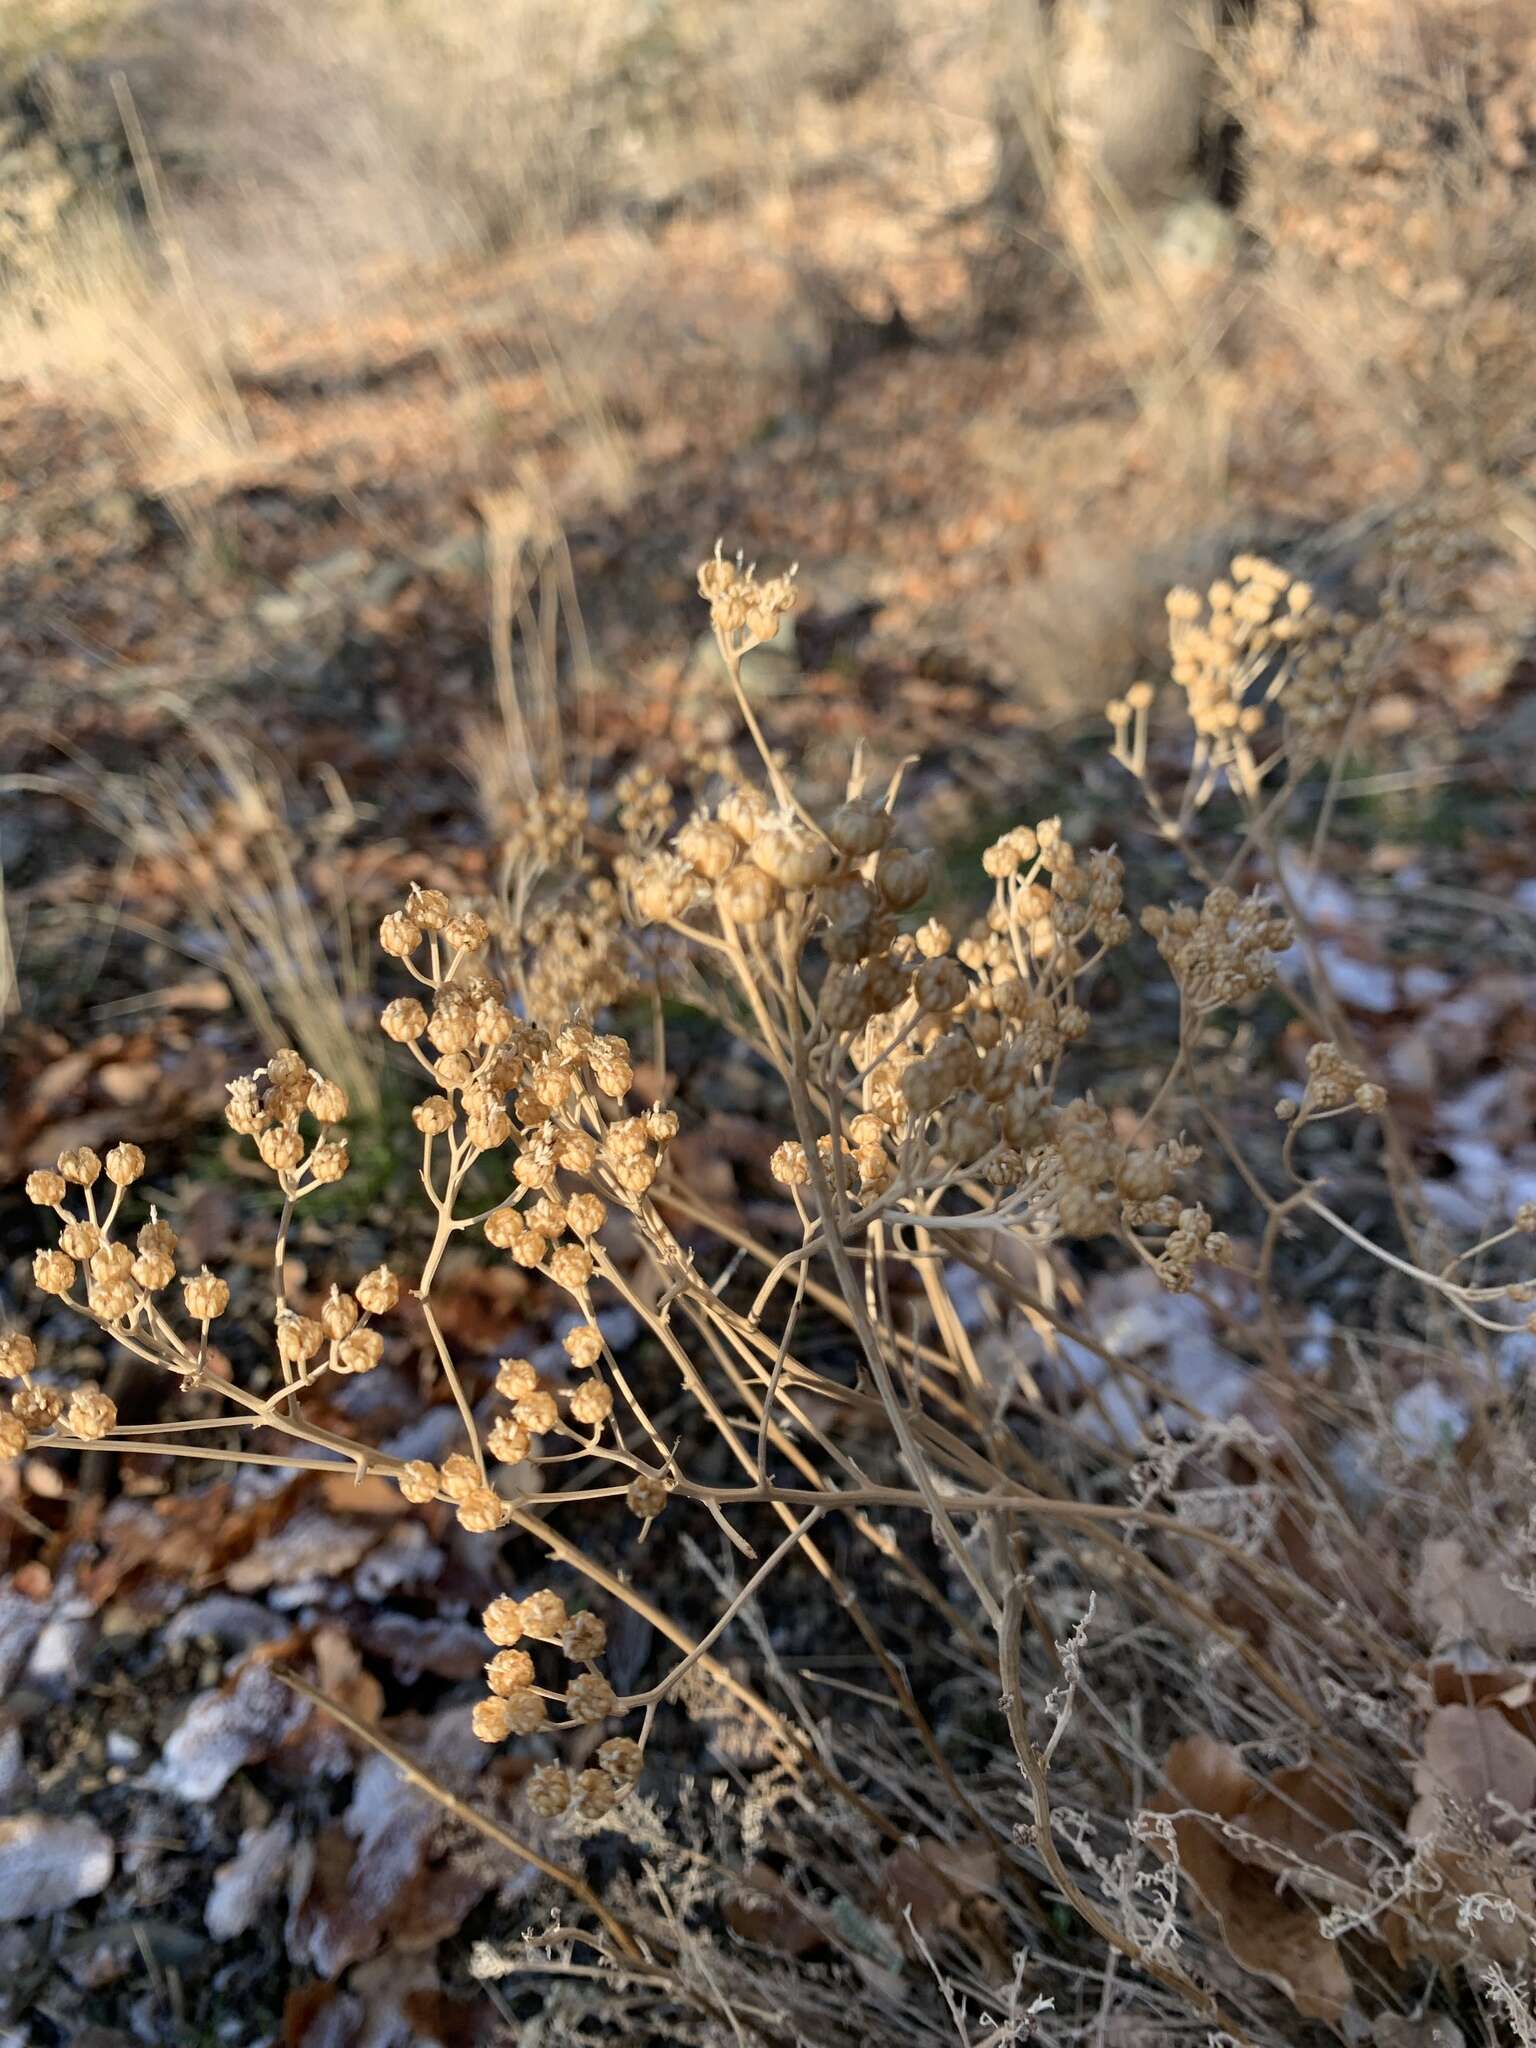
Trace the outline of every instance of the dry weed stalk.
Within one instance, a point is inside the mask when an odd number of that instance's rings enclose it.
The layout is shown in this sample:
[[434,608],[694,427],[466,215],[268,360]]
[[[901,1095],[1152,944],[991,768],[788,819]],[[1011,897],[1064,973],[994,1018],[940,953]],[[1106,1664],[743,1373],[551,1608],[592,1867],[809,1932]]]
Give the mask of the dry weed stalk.
[[[153,1212],[130,1242],[123,1208],[146,1165],[137,1146],[72,1150],[27,1185],[61,1229],[35,1260],[36,1282],[203,1402],[204,1418],[123,1429],[101,1389],[51,1387],[26,1335],[7,1337],[0,1364],[18,1384],[0,1447],[107,1448],[377,1475],[484,1535],[513,1530],[607,1605],[632,1608],[678,1653],[652,1685],[621,1693],[604,1672],[608,1624],[549,1585],[489,1604],[480,1736],[536,1746],[524,1800],[537,1821],[642,1828],[636,1789],[662,1707],[717,1698],[754,1722],[805,1814],[831,1807],[852,1839],[895,1854],[915,1825],[967,1827],[997,1865],[995,1954],[1016,1990],[1007,2040],[1050,2028],[1036,1979],[1063,1950],[1051,1893],[1155,1996],[1232,2040],[1275,2039],[1253,1987],[1266,1976],[1310,2016],[1339,2019],[1356,1990],[1337,1948],[1347,1921],[1411,1961],[1507,1969],[1536,1928],[1524,1850],[1460,1781],[1402,1835],[1404,1756],[1333,1706],[1385,1697],[1407,1728],[1419,1663],[1362,1591],[1362,1542],[1311,1463],[1300,1424],[1207,1426],[1076,1488],[1083,1432],[1042,1398],[1022,1361],[1000,1386],[973,1345],[960,1285],[969,1270],[1048,1340],[1102,1361],[1113,1390],[1136,1370],[1071,1313],[1058,1246],[1111,1242],[1168,1297],[1214,1302],[1238,1249],[1193,1191],[1202,1148],[1157,1126],[1183,1098],[1261,1215],[1246,1330],[1274,1415],[1297,1398],[1293,1317],[1273,1294],[1276,1246],[1302,1215],[1328,1226],[1472,1327],[1508,1332],[1511,1286],[1472,1277],[1490,1251],[1536,1225],[1528,1210],[1445,1264],[1376,1244],[1296,1164],[1296,1133],[1330,1118],[1387,1109],[1316,977],[1317,1044],[1278,1156],[1279,1193],[1244,1155],[1201,1071],[1212,1020],[1270,987],[1300,920],[1233,886],[1248,863],[1286,887],[1277,837],[1314,764],[1331,757],[1401,607],[1354,631],[1268,563],[1241,559],[1205,599],[1171,598],[1173,668],[1195,735],[1184,793],[1170,805],[1149,768],[1149,689],[1111,708],[1116,750],[1181,848],[1219,786],[1243,808],[1240,848],[1196,904],[1143,913],[1177,986],[1182,1014],[1166,1077],[1138,1120],[1068,1088],[1096,974],[1132,934],[1116,852],[1077,853],[1054,818],[1012,828],[985,852],[988,900],[966,931],[916,919],[933,863],[898,833],[898,781],[870,790],[857,767],[837,808],[813,816],[770,749],[741,683],[741,662],[794,604],[793,575],[767,579],[716,551],[699,582],[762,777],[730,779],[679,825],[672,791],[641,769],[615,793],[624,848],[607,877],[583,869],[584,804],[535,792],[508,843],[501,900],[477,909],[415,887],[378,933],[411,988],[386,1002],[382,1032],[420,1072],[420,1182],[436,1226],[415,1272],[378,1267],[307,1315],[285,1297],[286,1234],[300,1204],[347,1173],[347,1091],[291,1049],[231,1085],[228,1120],[274,1176],[284,1201],[272,1263],[272,1373],[260,1388],[214,1374],[209,1345],[230,1289],[208,1269],[177,1280],[176,1232]],[[636,1052],[598,1013],[650,982],[719,1017],[774,1078],[786,1125],[770,1169],[796,1227],[785,1245],[721,1224],[760,1278],[750,1297],[709,1282],[675,1223],[714,1221],[677,1162],[682,1119],[666,1098],[635,1104]],[[1171,1755],[1155,1799],[1139,1748],[1117,1810],[1084,1786],[1105,1713],[1085,1614],[1100,1599],[1119,1627],[1222,1673],[1222,1711],[1237,1740],[1304,1747],[1306,1771],[1259,1784],[1211,1748]],[[791,1569],[819,1578],[879,1672],[900,1735],[852,1764],[781,1673],[788,1713],[717,1655],[725,1631],[767,1609]],[[564,1373],[501,1359],[490,1422],[434,1305],[445,1255],[472,1232],[570,1304]],[[1013,1762],[964,1769],[825,1535],[839,1520],[947,1636],[1001,1712]],[[438,1462],[401,1459],[312,1419],[311,1398],[331,1377],[371,1372],[407,1298],[462,1425],[463,1447]],[[709,1627],[692,1635],[602,1543],[620,1502],[639,1546],[681,1520],[743,1560]],[[692,2012],[734,2011],[658,1891],[581,1937],[611,1961],[668,1958]],[[1182,1874],[1241,1967],[1215,1969],[1158,1858]],[[1238,1921],[1224,1889],[1259,1840],[1261,1925]],[[513,1193],[487,1206],[472,1191],[487,1157],[508,1162]],[[1256,1816],[1266,1799],[1293,1812],[1286,1864]],[[560,1761],[560,1735],[611,1729],[581,1770]],[[657,1362],[688,1408],[681,1435],[656,1410]],[[623,1303],[646,1335],[620,1355],[603,1304]],[[1030,1712],[1041,1653],[1057,1681],[1039,1733]],[[949,1953],[935,1974],[952,2018],[967,2003]],[[837,1352],[804,1341],[813,1312],[841,1330]],[[940,1864],[940,1892],[959,1902],[964,1884]]]

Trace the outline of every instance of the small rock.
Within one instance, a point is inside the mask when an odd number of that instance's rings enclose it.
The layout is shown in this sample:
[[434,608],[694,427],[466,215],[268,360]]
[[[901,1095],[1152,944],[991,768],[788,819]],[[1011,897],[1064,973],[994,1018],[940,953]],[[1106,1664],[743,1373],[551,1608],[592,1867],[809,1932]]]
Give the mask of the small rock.
[[43,1916],[100,1893],[111,1878],[115,1860],[112,1839],[85,1817],[59,1818],[31,1812],[0,1823],[0,1921],[9,1922]]

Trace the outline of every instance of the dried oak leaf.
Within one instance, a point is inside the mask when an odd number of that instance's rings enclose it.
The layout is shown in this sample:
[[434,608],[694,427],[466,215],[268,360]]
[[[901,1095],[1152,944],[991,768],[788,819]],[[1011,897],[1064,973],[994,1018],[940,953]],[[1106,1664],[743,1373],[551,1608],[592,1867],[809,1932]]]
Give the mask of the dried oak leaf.
[[[1464,1964],[1470,1957],[1516,1966],[1529,1956],[1536,1917],[1536,1888],[1529,1870],[1518,1866],[1506,1845],[1528,1826],[1536,1803],[1536,1746],[1495,1709],[1455,1705],[1437,1708],[1426,1720],[1422,1758],[1414,1773],[1416,1799],[1406,1826],[1424,1877],[1405,1904],[1413,1913],[1413,1949],[1446,1965]],[[1484,1845],[1476,1844],[1472,1827],[1486,1836]]]
[[1475,1637],[1502,1655],[1536,1645],[1536,1603],[1504,1582],[1515,1574],[1497,1563],[1470,1565],[1459,1538],[1428,1539],[1423,1546],[1415,1593],[1416,1602],[1425,1619],[1433,1624],[1440,1642]]
[[[1278,1837],[1281,1831],[1275,1805],[1265,1801],[1266,1787],[1249,1773],[1235,1749],[1210,1737],[1201,1734],[1175,1743],[1165,1762],[1167,1789],[1153,1803],[1152,1811],[1171,1815],[1180,1869],[1218,1929],[1236,1963],[1280,1988],[1304,2016],[1336,2023],[1351,2000],[1354,1990],[1335,1943],[1322,1933],[1316,1910],[1305,1900],[1280,1890],[1275,1876],[1238,1843],[1229,1843],[1218,1824],[1225,1821],[1247,1828],[1249,1812],[1258,1804],[1261,1822]],[[1269,1845],[1271,1862],[1279,1855],[1279,1839]],[[1314,1813],[1312,1822],[1321,1829],[1325,1821]]]
[[783,1881],[766,1865],[754,1864],[747,1869],[745,1886],[728,1897],[723,1911],[727,1924],[738,1937],[793,1959],[820,1945],[826,1937],[804,1914]]

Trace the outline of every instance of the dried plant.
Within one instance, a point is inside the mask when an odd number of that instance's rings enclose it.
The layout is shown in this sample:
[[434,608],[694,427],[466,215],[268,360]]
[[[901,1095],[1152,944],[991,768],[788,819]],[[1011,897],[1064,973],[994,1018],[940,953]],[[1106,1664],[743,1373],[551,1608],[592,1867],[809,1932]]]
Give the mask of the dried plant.
[[[1422,1230],[1387,1102],[1331,996],[1282,851],[1290,815],[1325,782],[1310,854],[1325,855],[1341,737],[1396,637],[1412,630],[1414,576],[1452,572],[1444,531],[1405,521],[1379,618],[1349,623],[1270,563],[1243,557],[1204,595],[1169,599],[1178,740],[1160,755],[1146,685],[1111,708],[1114,754],[1143,786],[1155,828],[1194,864],[1200,897],[1141,914],[1178,997],[1164,1075],[1137,1109],[1077,1087],[1106,963],[1134,942],[1120,854],[1073,845],[1055,817],[1016,825],[987,848],[978,914],[964,927],[922,913],[935,861],[902,830],[901,777],[871,789],[857,763],[830,812],[804,804],[741,685],[741,663],[794,606],[794,574],[768,578],[717,551],[698,577],[756,768],[725,763],[692,805],[641,765],[621,780],[601,836],[583,799],[530,791],[508,829],[498,891],[476,906],[415,886],[378,928],[401,983],[379,1021],[424,1090],[411,1113],[433,1234],[421,1261],[381,1264],[307,1314],[287,1298],[286,1239],[298,1206],[348,1173],[346,1088],[292,1048],[230,1085],[228,1120],[277,1183],[269,1367],[243,1383],[212,1357],[230,1287],[208,1268],[178,1276],[176,1232],[154,1213],[129,1234],[141,1150],[72,1148],[27,1186],[59,1231],[35,1258],[36,1283],[178,1383],[189,1418],[124,1428],[100,1387],[56,1388],[26,1334],[6,1337],[0,1365],[16,1384],[0,1450],[104,1449],[356,1471],[487,1536],[512,1531],[547,1562],[542,1582],[490,1601],[476,1733],[536,1757],[520,1796],[536,1840],[615,1828],[638,1862],[598,1903],[576,1868],[544,1856],[580,1912],[528,1955],[574,2039],[580,2011],[622,2032],[639,1987],[678,2038],[1069,2040],[1085,1996],[1107,2017],[1128,1985],[1142,2024],[1243,2042],[1292,2040],[1297,2015],[1339,2025],[1407,2012],[1429,1990],[1496,2040],[1528,2024],[1536,1733],[1530,1721],[1531,1464],[1513,1437],[1474,1475],[1357,1510],[1324,1465],[1347,1395],[1310,1391],[1294,1364],[1303,1302],[1285,1297],[1284,1249],[1298,1228],[1327,1232],[1410,1289],[1403,1332],[1444,1343],[1525,1328],[1532,1205],[1449,1257]],[[783,1132],[768,1166],[785,1230],[762,1239],[691,1190],[681,1106],[666,1076],[664,993],[718,1021],[734,1059],[764,1073]],[[1073,1273],[1087,1259],[1113,1266],[1173,1350],[1208,1316],[1247,1360],[1251,1399],[1171,1432],[1136,1405],[1158,1378],[1084,1313]],[[503,1357],[488,1388],[445,1335],[438,1296],[449,1251],[477,1238],[564,1304],[563,1369]],[[374,1370],[404,1315],[417,1318],[463,1443],[441,1459],[401,1458],[315,1414],[334,1381]],[[1233,1011],[1278,998],[1277,965],[1297,950],[1311,972],[1291,994],[1312,1032],[1305,1077],[1256,1148],[1213,1081]],[[888,1724],[819,1715],[766,1624],[790,1584],[819,1587],[885,1687]],[[717,1749],[758,1757],[739,1810],[703,1825],[653,1806],[646,1761],[666,1714],[713,1724]],[[1384,1120],[1401,1249],[1358,1226],[1297,1141],[1338,1117]],[[1470,1546],[1505,1597],[1490,1663],[1460,1655],[1444,1582],[1412,1583],[1429,1541]],[[893,1583],[953,1662],[945,1685],[916,1689],[868,1590]],[[653,1683],[627,1690],[606,1669],[613,1618],[627,1607],[672,1648]],[[701,1631],[678,1619],[655,1554],[674,1539],[714,1612]],[[920,1957],[931,1995],[916,2018],[874,1965],[892,1950]],[[653,1046],[602,1027],[620,999],[656,992]],[[709,1280],[696,1247],[710,1230],[735,1245],[754,1285]],[[753,1633],[768,1678],[754,1683],[720,1648],[733,1624]],[[980,1286],[998,1318],[985,1345],[968,1302]],[[832,1974],[781,1963],[825,1943]],[[1216,815],[1237,821],[1235,848],[1213,855]],[[485,1164],[499,1162],[511,1193],[487,1200]],[[642,1335],[614,1338],[617,1305]]]

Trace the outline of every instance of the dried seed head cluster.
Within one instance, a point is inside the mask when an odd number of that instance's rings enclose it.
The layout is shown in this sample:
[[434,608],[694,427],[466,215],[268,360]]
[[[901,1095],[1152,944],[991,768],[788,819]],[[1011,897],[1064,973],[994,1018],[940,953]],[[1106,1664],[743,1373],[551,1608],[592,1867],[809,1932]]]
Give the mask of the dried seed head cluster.
[[1306,1084],[1300,1102],[1285,1097],[1277,1106],[1278,1116],[1298,1128],[1305,1123],[1353,1109],[1365,1115],[1379,1115],[1387,1105],[1386,1089],[1367,1079],[1364,1069],[1340,1050],[1331,1040],[1314,1044],[1308,1052]]
[[1142,912],[1142,924],[1171,968],[1185,1001],[1198,1014],[1236,1003],[1263,990],[1274,979],[1278,956],[1289,949],[1295,938],[1288,920],[1274,912],[1257,893],[1242,899],[1231,889],[1222,885],[1211,891],[1198,911],[1188,904],[1167,910],[1152,905]]

